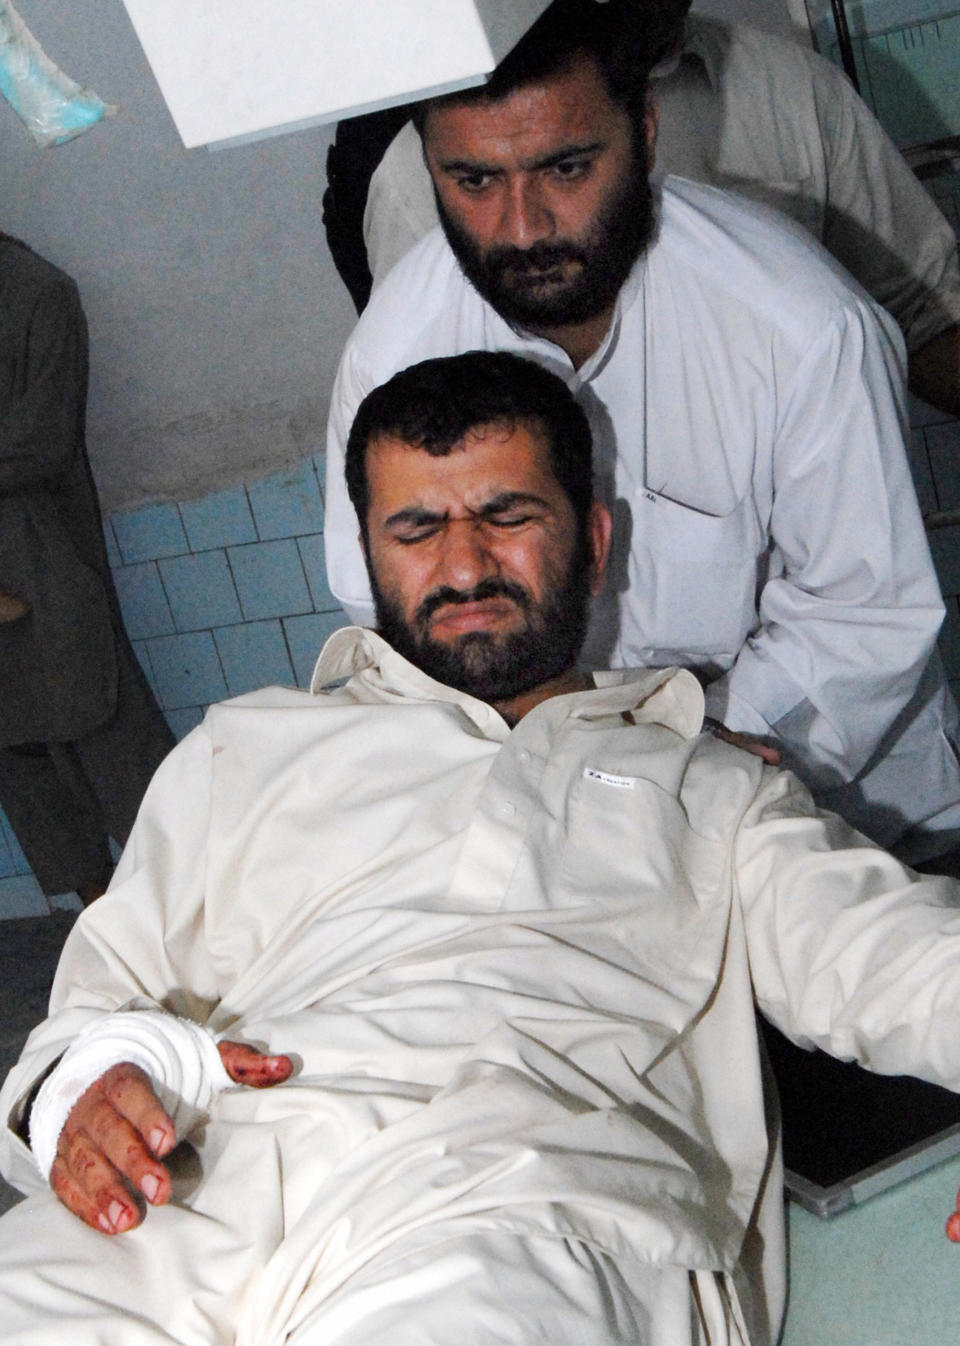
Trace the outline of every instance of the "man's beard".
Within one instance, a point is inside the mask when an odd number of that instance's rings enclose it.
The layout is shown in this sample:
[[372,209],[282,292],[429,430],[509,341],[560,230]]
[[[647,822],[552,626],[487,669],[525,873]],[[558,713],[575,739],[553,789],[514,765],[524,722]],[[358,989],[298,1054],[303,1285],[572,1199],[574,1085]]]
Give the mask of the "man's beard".
[[[464,229],[449,216],[437,194],[437,204],[442,228],[464,274],[477,290],[506,321],[522,327],[549,328],[580,324],[600,315],[613,305],[635,262],[648,245],[655,231],[656,217],[642,147],[635,147],[630,175],[608,199],[585,237],[579,240],[540,241],[525,249],[508,246],[482,251]],[[577,266],[573,277],[542,292],[537,278],[571,261]]]
[[[512,700],[574,667],[585,637],[589,610],[589,575],[585,541],[581,542],[564,576],[558,582],[549,583],[542,602],[536,605],[524,586],[494,576],[484,580],[469,592],[443,587],[433,591],[422,601],[409,625],[398,604],[381,590],[373,574],[370,578],[379,632],[397,652],[437,681],[489,703]],[[503,634],[480,630],[469,632],[447,643],[429,636],[429,619],[441,606],[479,601],[499,597],[513,599],[527,620],[516,630]]]

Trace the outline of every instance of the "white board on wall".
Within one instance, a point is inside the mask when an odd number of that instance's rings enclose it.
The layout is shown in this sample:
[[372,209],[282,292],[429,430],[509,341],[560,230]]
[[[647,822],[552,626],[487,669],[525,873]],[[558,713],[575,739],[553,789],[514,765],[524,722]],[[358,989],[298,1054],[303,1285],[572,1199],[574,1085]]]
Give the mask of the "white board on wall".
[[183,142],[188,148],[271,135],[480,83],[547,7],[549,0],[288,0],[266,5],[259,0],[123,0]]

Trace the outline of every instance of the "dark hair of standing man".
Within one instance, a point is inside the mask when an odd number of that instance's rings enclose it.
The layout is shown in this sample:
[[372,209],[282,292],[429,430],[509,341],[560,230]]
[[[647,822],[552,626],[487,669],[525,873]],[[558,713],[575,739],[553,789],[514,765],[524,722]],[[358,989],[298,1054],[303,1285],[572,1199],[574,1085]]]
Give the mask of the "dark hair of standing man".
[[543,81],[565,69],[577,56],[586,55],[595,61],[613,101],[627,110],[635,124],[639,124],[645,111],[647,79],[652,68],[677,39],[683,19],[690,7],[690,0],[611,0],[603,4],[590,0],[556,0],[501,62],[484,85],[415,104],[411,116],[421,135],[428,110],[448,103],[499,102],[518,89]]

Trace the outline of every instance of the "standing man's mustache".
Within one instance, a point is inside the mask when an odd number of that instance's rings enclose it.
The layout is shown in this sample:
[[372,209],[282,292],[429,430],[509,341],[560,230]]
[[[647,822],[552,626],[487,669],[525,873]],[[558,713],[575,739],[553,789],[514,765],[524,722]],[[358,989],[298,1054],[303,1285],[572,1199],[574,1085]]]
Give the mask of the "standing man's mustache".
[[581,250],[572,244],[540,241],[525,249],[506,246],[492,249],[485,259],[486,268],[502,271],[507,270],[522,274],[547,271],[565,262],[572,261],[583,263],[585,259]]

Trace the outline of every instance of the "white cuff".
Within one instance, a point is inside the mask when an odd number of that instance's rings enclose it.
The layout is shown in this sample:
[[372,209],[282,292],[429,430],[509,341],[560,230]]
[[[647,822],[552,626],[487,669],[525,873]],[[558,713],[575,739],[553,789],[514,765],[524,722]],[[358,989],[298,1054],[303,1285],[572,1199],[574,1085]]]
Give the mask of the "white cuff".
[[222,1063],[213,1035],[195,1023],[156,1011],[130,1011],[110,1014],[82,1031],[43,1084],[31,1110],[29,1126],[31,1150],[42,1175],[48,1180],[61,1131],[74,1104],[110,1067],[126,1061],[138,1066],[149,1076],[162,1105],[174,1122],[178,1140],[188,1133],[208,1109],[215,1094],[232,1083]]

